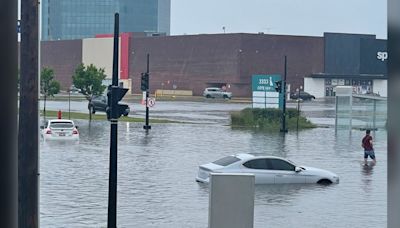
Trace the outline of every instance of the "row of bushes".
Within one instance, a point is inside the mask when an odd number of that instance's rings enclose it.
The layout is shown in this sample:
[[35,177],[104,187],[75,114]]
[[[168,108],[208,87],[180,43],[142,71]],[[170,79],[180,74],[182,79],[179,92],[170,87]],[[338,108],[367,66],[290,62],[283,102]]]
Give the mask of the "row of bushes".
[[[281,118],[282,112],[280,109],[266,108],[268,109],[252,108],[247,108],[237,112],[231,112],[231,125],[234,127],[248,127],[269,130],[279,130],[281,125]],[[317,126],[313,124],[300,114],[300,117],[297,110],[292,108],[286,109],[286,126],[288,130],[295,130],[297,126],[297,117],[299,117],[298,124],[298,128],[301,129],[313,128]]]

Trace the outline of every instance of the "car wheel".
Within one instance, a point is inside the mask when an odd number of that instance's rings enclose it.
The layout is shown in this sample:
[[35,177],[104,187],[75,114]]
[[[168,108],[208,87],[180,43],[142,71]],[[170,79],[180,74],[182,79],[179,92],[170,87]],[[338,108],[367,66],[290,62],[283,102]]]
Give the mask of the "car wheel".
[[127,117],[129,113],[126,112],[122,115],[126,117],[126,115]]
[[226,95],[223,95],[224,100],[225,99],[226,99],[230,98]]
[[207,98],[211,98],[211,95],[207,94],[206,97]]
[[322,179],[320,180],[316,183],[323,185],[328,185],[333,183],[329,180],[327,179],[326,179]]

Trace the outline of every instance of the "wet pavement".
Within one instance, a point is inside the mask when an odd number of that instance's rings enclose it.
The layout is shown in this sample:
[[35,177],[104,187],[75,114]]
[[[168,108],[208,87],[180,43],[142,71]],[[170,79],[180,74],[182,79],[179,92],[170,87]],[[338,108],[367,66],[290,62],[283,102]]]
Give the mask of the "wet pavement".
[[[195,123],[217,123],[230,124],[230,121],[228,113],[232,111],[238,111],[248,107],[252,107],[252,103],[238,103],[222,100],[209,100],[205,99],[204,102],[171,101],[157,101],[155,106],[150,109],[150,117],[155,118],[164,119]],[[306,114],[313,121],[317,123],[321,122],[325,125],[324,119],[329,118],[331,123],[335,116],[334,104],[332,101],[321,100],[310,102],[305,101],[300,104],[300,110]],[[48,101],[46,109],[49,110],[61,110],[66,116],[69,109],[72,112],[79,112],[88,113],[87,105],[88,106],[87,101],[70,101],[70,107],[67,101]],[[127,102],[131,110],[129,116],[145,118],[145,106],[138,103]],[[287,103],[287,108],[297,108],[297,103]],[[104,113],[98,112],[96,114],[104,115]]]
[[[334,128],[319,128],[298,132],[290,132],[285,136],[275,133],[233,129],[229,126],[229,112],[251,106],[248,104],[239,104],[204,102],[164,103],[159,101],[153,111],[166,118],[183,119],[203,124],[151,124],[152,128],[147,135],[142,127],[142,123],[119,123],[118,212],[118,227],[205,228],[208,222],[208,186],[194,181],[198,165],[209,162],[230,154],[241,153],[250,153],[256,155],[274,155],[289,158],[296,163],[326,169],[337,173],[340,177],[340,184],[325,186],[313,185],[273,185],[257,186],[255,194],[255,228],[274,227],[286,228],[299,227],[374,227],[386,227],[387,145],[386,131],[380,130],[374,133],[376,154],[378,162],[375,167],[365,167],[361,165],[363,152],[360,143],[364,133],[357,130],[335,132]],[[42,227],[106,227],[107,216],[109,140],[109,123],[105,121],[95,121],[89,126],[88,121],[76,120],[79,126],[81,138],[79,144],[61,143],[41,143],[40,166],[40,206]],[[324,118],[332,118],[320,112],[331,112],[331,105],[324,103],[308,106],[304,104],[304,110]],[[77,102],[70,106],[78,111],[85,110],[85,102]],[[57,107],[58,102],[48,104],[52,107]],[[142,115],[141,110],[133,115]]]

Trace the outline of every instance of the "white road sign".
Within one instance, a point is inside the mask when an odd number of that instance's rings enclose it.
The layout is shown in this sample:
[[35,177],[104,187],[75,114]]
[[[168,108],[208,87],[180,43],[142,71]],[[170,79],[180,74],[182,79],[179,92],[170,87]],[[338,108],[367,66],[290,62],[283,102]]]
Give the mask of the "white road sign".
[[155,100],[156,99],[152,98],[149,97],[147,101],[147,106],[149,107],[153,107],[155,104]]

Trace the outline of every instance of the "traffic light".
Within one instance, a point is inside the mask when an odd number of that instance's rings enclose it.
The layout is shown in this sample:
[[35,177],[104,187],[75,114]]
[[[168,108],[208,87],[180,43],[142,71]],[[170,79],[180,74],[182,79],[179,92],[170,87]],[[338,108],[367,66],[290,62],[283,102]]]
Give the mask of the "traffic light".
[[120,117],[123,115],[128,107],[126,104],[119,104],[118,102],[124,97],[128,90],[129,89],[119,87],[117,86],[108,86],[107,99],[108,97],[107,104],[106,112],[108,120],[109,119],[116,119]]
[[142,73],[141,76],[141,90],[143,91],[147,91],[149,88],[149,74],[147,73]]
[[281,80],[279,81],[275,81],[275,91],[281,93],[282,91],[282,81]]
[[107,96],[107,100],[106,115],[108,120],[112,119],[111,118],[111,108],[112,104],[111,104],[112,88],[111,90],[112,86],[110,84],[108,87]]

